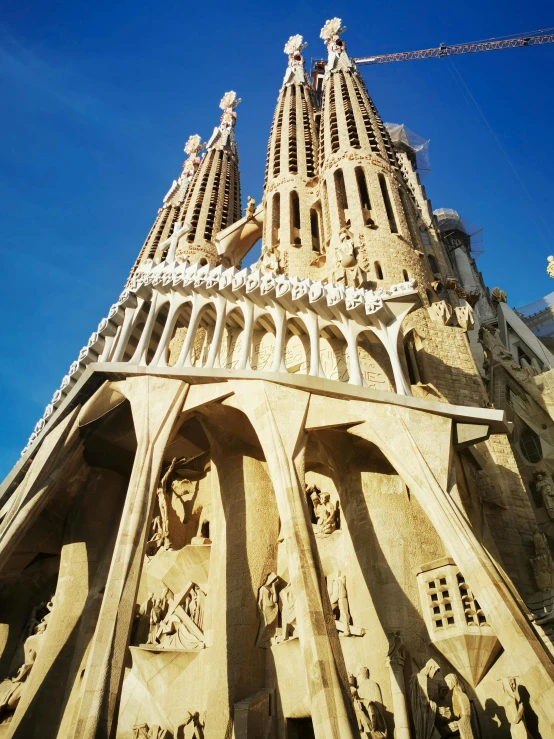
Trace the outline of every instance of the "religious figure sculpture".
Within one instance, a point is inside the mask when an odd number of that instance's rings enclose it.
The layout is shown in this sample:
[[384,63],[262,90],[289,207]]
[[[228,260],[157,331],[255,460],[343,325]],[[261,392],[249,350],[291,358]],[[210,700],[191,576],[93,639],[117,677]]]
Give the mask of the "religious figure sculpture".
[[348,287],[358,288],[362,286],[364,282],[364,275],[358,263],[352,234],[348,228],[344,227],[339,234],[339,244],[337,250],[337,258],[339,266],[333,276],[334,281],[339,283],[342,282]]
[[157,644],[157,637],[158,627],[165,615],[167,609],[168,599],[167,597],[169,589],[165,588],[161,597],[154,599],[150,610],[150,626],[147,644]]
[[452,693],[452,705],[453,711],[456,721],[448,723],[448,728],[452,731],[458,731],[461,739],[475,739],[471,723],[471,704],[464,689],[456,674],[451,673],[445,676],[445,681]]
[[6,711],[14,711],[19,703],[22,693],[24,684],[35,662],[37,654],[34,649],[28,649],[27,653],[25,656],[23,665],[19,668],[16,674],[13,678],[6,678],[0,684],[0,717]]
[[339,570],[336,575],[330,579],[329,586],[329,595],[331,605],[335,618],[337,629],[344,637],[357,636],[362,636],[366,633],[363,628],[352,625],[352,620],[349,608],[348,597],[346,585],[346,576],[342,574]]
[[504,702],[506,717],[510,725],[510,731],[512,739],[533,739],[527,728],[524,711],[524,707],[522,703],[519,691],[519,686],[515,677],[503,677],[502,681],[504,692]]
[[161,649],[195,651],[204,648],[204,636],[202,630],[205,594],[198,586],[190,581],[182,591],[169,598],[167,588],[165,588],[161,597],[153,600],[150,610],[150,630],[147,643],[151,645],[159,645]]
[[550,519],[554,521],[554,493],[551,481],[544,470],[537,470],[534,474],[536,488],[538,493],[540,494],[544,505]]
[[139,644],[147,642],[150,630],[150,616],[154,602],[154,595],[152,592],[148,592],[146,601],[139,606],[135,616],[133,639],[134,643]]
[[530,562],[537,587],[540,590],[550,590],[554,585],[554,564],[550,553],[546,536],[543,532],[537,530],[534,534],[534,540],[535,556],[530,558]]
[[[367,697],[367,690],[364,694],[364,689],[367,685],[361,684],[359,678],[349,674],[349,681],[351,696],[358,725],[361,735],[372,739],[385,739],[388,735],[385,717],[381,701],[381,695],[379,686],[374,682],[369,680],[369,671],[360,665],[362,677],[362,682],[368,682],[373,683],[371,699]],[[374,700],[378,692],[379,700]],[[367,672],[367,678],[363,677],[365,671]]]
[[256,645],[260,647],[269,647],[276,630],[279,612],[278,601],[277,586],[279,578],[275,573],[271,572],[267,576],[264,584],[260,587],[258,595],[258,605],[260,612],[260,623],[256,641]]
[[316,536],[327,536],[337,529],[338,509],[338,501],[336,507],[330,500],[330,494],[321,492],[317,486],[306,487],[312,501],[317,522],[314,529]]
[[280,258],[278,249],[269,245],[263,245],[262,252],[260,258],[252,267],[253,270],[258,270],[263,274],[272,273],[277,274],[281,273]]
[[296,626],[296,620],[295,601],[291,583],[289,583],[279,592],[279,597],[281,617],[281,629],[278,641],[281,642],[290,638],[294,635]]
[[440,739],[440,735],[435,725],[438,711],[438,706],[431,698],[429,694],[430,690],[429,682],[433,679],[436,673],[441,669],[435,660],[430,659],[422,669],[417,673],[413,675],[410,681],[410,696],[412,712],[412,717],[415,729],[416,739]]
[[247,196],[247,206],[245,209],[245,216],[247,219],[251,219],[254,215],[255,210],[256,206],[255,199],[250,196]]

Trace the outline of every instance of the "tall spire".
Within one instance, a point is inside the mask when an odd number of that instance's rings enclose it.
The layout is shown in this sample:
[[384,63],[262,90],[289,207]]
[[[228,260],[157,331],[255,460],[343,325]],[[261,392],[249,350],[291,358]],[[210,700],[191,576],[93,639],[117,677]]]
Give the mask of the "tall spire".
[[296,275],[315,277],[313,264],[318,258],[321,248],[321,207],[312,183],[318,171],[317,152],[317,128],[315,116],[315,102],[312,88],[305,70],[302,52],[306,45],[301,35],[297,34],[289,38],[284,48],[288,63],[274,115],[268,147],[264,197],[266,204],[266,213],[263,242],[265,248],[274,250],[282,271],[290,271]]
[[159,210],[154,223],[140,251],[137,259],[129,275],[129,282],[140,264],[150,259],[160,261],[163,255],[159,251],[160,245],[167,241],[173,231],[174,224],[178,222],[184,200],[201,160],[199,154],[205,146],[199,134],[193,134],[187,141],[184,147],[187,158],[183,164],[182,171],[178,179],[174,180],[163,200],[162,206]]
[[213,243],[213,238],[218,232],[240,219],[240,188],[237,145],[234,134],[236,115],[235,109],[240,102],[233,90],[224,94],[219,106],[223,110],[219,125],[215,129],[206,146],[206,153],[188,189],[181,213],[181,221],[191,226],[188,233],[181,241],[177,250],[177,258],[216,265],[219,261],[217,250]]
[[346,44],[340,36],[346,29],[339,17],[325,22],[320,34],[329,52],[324,77],[321,122],[319,137],[320,183],[326,236],[329,242],[327,257],[328,278],[336,282],[343,281],[352,286],[385,286],[416,277],[423,291],[435,279],[420,257],[423,247],[417,224],[417,212],[412,196],[399,172],[398,162],[389,134],[368,94],[362,77],[347,51]]

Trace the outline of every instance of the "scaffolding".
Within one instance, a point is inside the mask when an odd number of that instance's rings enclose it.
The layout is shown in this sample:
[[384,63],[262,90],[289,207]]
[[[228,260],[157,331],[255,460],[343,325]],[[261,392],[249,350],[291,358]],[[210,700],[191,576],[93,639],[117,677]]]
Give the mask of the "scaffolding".
[[434,210],[433,215],[434,215],[437,227],[449,251],[451,251],[458,245],[454,245],[452,238],[456,233],[465,235],[468,238],[470,255],[476,259],[484,253],[484,247],[482,237],[483,228],[471,223],[466,219],[461,217],[459,213],[452,209],[442,208]]
[[389,123],[384,123],[387,129],[392,141],[396,148],[406,151],[416,168],[421,179],[427,175],[431,170],[429,155],[429,141],[414,133],[403,124]]

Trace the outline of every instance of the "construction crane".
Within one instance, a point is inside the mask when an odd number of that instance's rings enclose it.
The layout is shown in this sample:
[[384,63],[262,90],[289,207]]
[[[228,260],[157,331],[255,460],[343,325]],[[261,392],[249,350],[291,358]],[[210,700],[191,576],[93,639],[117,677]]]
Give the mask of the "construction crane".
[[[435,48],[356,58],[353,61],[358,65],[368,65],[408,61],[417,59],[440,58],[458,55],[548,44],[554,43],[554,33],[545,33],[554,30],[550,28],[530,32],[519,36],[499,38],[493,38],[481,41],[452,45],[441,44]],[[321,65],[325,65],[324,60],[318,60],[313,63],[314,71],[321,71]]]

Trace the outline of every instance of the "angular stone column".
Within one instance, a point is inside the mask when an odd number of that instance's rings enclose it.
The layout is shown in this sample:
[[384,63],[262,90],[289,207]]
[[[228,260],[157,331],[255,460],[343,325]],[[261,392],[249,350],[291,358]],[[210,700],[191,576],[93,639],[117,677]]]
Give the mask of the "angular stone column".
[[405,681],[404,676],[404,667],[405,659],[404,648],[400,641],[399,633],[391,636],[392,644],[386,659],[386,664],[390,671],[390,681],[393,707],[394,723],[394,735],[395,739],[411,739],[407,706]]
[[247,415],[258,436],[264,453],[275,492],[287,554],[290,578],[295,598],[298,631],[310,695],[314,731],[316,739],[351,739],[355,736],[349,719],[350,707],[337,669],[342,662],[342,670],[346,676],[339,640],[321,576],[314,555],[315,541],[307,519],[302,481],[298,479],[294,461],[301,451],[304,443],[304,422],[310,397],[308,393],[270,383],[249,381],[231,383],[236,394],[223,403],[240,408]]
[[137,448],[111,567],[83,681],[82,699],[71,736],[77,739],[108,739],[112,733],[130,631],[135,611],[136,597],[142,566],[144,548],[150,524],[156,487],[166,446],[182,409],[189,385],[181,381],[156,377],[140,376],[112,384],[130,401],[137,439]]

